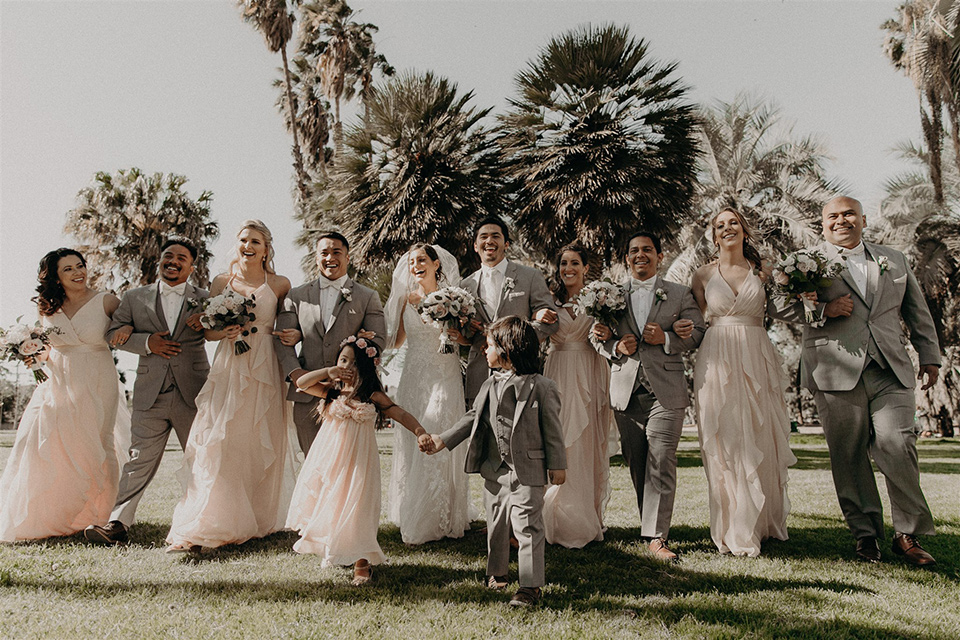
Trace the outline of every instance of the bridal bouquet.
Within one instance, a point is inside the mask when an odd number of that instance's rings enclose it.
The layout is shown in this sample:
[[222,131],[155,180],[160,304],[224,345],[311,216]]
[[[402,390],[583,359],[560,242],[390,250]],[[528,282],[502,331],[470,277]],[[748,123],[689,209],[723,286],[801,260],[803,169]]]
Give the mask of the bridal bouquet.
[[[31,357],[36,357],[49,343],[49,335],[62,332],[56,327],[43,328],[38,325],[30,326],[20,323],[18,317],[16,325],[5,330],[0,328],[0,353],[5,360],[22,362]],[[29,365],[29,369],[33,372],[35,380],[39,384],[45,382],[48,378],[47,374],[42,370],[42,363],[34,360],[33,364]]]
[[590,282],[583,287],[577,298],[575,307],[578,315],[584,314],[594,319],[601,324],[615,330],[620,317],[626,308],[627,292],[624,287],[607,278]]
[[822,326],[826,319],[816,317],[816,302],[800,296],[804,293],[816,292],[830,286],[835,278],[839,276],[845,266],[843,259],[829,259],[819,250],[801,250],[786,256],[778,262],[773,271],[773,279],[775,286],[774,296],[785,302],[793,298],[800,298],[804,306],[805,320],[815,327]]
[[[255,296],[245,297],[229,289],[225,289],[223,293],[204,301],[200,322],[205,329],[220,331],[230,326],[242,326],[255,320],[256,316],[252,311],[255,305]],[[241,339],[237,339],[234,344],[235,355],[240,355],[250,350],[249,344]],[[257,332],[257,327],[242,330],[242,337]]]
[[423,321],[441,329],[439,353],[444,354],[455,353],[457,349],[456,345],[446,333],[446,329],[451,328],[462,329],[469,321],[476,312],[476,298],[466,290],[458,287],[444,287],[425,296],[418,305],[417,309]]

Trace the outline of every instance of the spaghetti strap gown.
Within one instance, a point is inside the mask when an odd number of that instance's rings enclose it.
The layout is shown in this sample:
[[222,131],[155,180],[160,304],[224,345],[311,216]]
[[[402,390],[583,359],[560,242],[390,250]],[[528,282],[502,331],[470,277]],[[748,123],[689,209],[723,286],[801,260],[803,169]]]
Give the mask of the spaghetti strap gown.
[[[15,442],[0,479],[0,542],[71,535],[90,525],[108,521],[118,489],[119,467],[114,438],[121,395],[118,374],[104,336],[111,320],[104,310],[103,293],[93,296],[70,320],[62,311],[41,318],[42,325],[60,330],[50,336],[51,349],[46,369],[49,379],[37,387],[19,423]],[[121,414],[127,417],[126,429],[129,433],[129,413],[124,409]]]
[[289,451],[286,412],[280,368],[275,352],[272,334],[278,298],[265,282],[253,294],[256,332],[243,337],[251,349],[244,354],[234,354],[234,341],[220,340],[208,378],[196,399],[198,410],[187,441],[180,477],[185,492],[175,508],[167,543],[175,545],[195,545],[212,548],[262,537],[282,529],[292,487],[288,483]]
[[566,309],[560,309],[558,316],[559,329],[550,339],[550,351],[545,362],[544,375],[557,383],[562,400],[560,414],[567,459],[566,482],[562,485],[550,485],[545,492],[543,514],[546,541],[569,548],[581,548],[589,542],[603,540],[603,513],[610,496],[608,440],[614,420],[609,401],[610,367],[588,342],[593,320],[585,315],[573,317]]
[[709,326],[697,354],[694,381],[694,388],[702,459],[708,483],[711,537],[721,553],[756,557],[760,552],[761,542],[769,538],[788,539],[786,521],[790,508],[787,492],[788,467],[797,461],[789,446],[790,423],[784,396],[787,383],[781,361],[763,326],[767,299],[763,282],[755,272],[747,276],[737,295],[717,271],[704,286]]

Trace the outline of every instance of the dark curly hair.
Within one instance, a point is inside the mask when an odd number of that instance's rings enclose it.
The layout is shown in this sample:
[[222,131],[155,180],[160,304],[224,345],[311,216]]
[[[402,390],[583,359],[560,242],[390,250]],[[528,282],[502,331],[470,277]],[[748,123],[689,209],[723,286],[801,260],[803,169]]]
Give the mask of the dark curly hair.
[[591,257],[588,251],[578,241],[564,246],[557,252],[554,265],[554,274],[552,286],[552,292],[557,300],[562,304],[568,302],[569,295],[560,275],[560,265],[563,254],[567,252],[573,252],[577,254],[585,267],[589,266]]
[[[440,286],[441,277],[443,277],[442,264],[439,259],[439,255],[435,248],[430,243],[416,243],[409,248],[408,256],[418,250],[423,250],[429,259],[438,263],[435,275],[438,287]],[[449,277],[455,277],[460,274],[454,274]]]
[[62,247],[48,253],[41,259],[38,270],[38,278],[39,284],[36,289],[38,295],[30,299],[37,304],[40,315],[51,316],[60,310],[65,300],[66,295],[58,274],[59,261],[66,256],[75,256],[80,259],[82,266],[86,267],[86,261],[83,255],[74,249]]
[[[371,340],[360,338],[356,341],[344,342],[341,349],[350,348],[354,355],[354,364],[357,369],[357,385],[354,390],[352,397],[363,403],[370,403],[377,407],[377,416],[376,429],[382,429],[387,425],[382,409],[371,400],[371,396],[377,392],[386,393],[378,374],[377,369],[380,353],[379,347]],[[325,407],[343,393],[339,382],[334,387],[327,391],[326,402],[321,406]],[[376,352],[375,356],[370,356],[366,353],[366,349],[372,347]],[[363,341],[364,347],[359,346],[360,341]]]

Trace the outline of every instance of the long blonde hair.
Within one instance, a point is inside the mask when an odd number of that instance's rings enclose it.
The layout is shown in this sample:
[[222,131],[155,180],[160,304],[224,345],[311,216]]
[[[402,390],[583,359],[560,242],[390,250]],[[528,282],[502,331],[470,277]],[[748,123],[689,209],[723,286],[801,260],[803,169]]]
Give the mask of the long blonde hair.
[[756,246],[756,236],[754,231],[741,212],[731,207],[724,207],[710,219],[711,236],[716,251],[719,251],[718,240],[716,236],[716,222],[720,215],[726,212],[730,212],[734,214],[740,224],[743,235],[743,250],[744,256],[754,267],[758,269],[762,268],[764,259]]
[[[250,229],[259,232],[264,238],[266,246],[266,254],[264,260],[264,269],[267,274],[275,274],[274,258],[275,254],[272,234],[265,224],[261,221],[256,219],[248,219],[242,223],[241,227],[237,233],[237,239],[245,229]],[[235,250],[235,256],[231,261],[229,265],[229,272],[233,273],[241,258],[238,246]]]

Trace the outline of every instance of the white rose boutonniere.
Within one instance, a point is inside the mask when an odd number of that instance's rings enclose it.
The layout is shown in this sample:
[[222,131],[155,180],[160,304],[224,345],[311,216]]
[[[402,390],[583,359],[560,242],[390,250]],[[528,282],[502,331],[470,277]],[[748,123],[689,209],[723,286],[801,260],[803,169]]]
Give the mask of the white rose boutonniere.
[[352,302],[352,293],[350,288],[346,287],[342,287],[340,290],[340,293],[343,299],[347,302]]
[[504,281],[503,287],[504,291],[508,293],[515,288],[515,283],[513,279],[507,276]]
[[657,302],[662,302],[667,300],[667,294],[663,288],[658,288],[655,292],[655,297]]
[[889,268],[889,261],[887,256],[879,256],[876,261],[879,268],[879,274],[882,276]]

